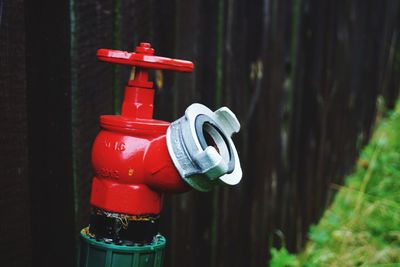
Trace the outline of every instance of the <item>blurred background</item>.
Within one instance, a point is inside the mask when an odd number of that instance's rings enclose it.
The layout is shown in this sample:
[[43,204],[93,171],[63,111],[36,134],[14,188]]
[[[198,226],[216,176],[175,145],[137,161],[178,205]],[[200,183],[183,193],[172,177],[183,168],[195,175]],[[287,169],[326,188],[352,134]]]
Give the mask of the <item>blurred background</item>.
[[182,116],[186,107],[197,101],[214,109],[225,104],[236,114],[243,126],[235,138],[244,173],[242,182],[236,187],[221,187],[209,193],[192,192],[176,196],[166,196],[161,220],[162,232],[168,239],[165,266],[266,266],[270,247],[284,245],[292,252],[300,250],[305,242],[309,226],[317,222],[335,193],[333,185],[341,184],[344,176],[352,170],[359,150],[368,140],[381,106],[392,108],[399,94],[400,70],[400,5],[399,1],[239,0],[147,1],[125,0],[44,0],[40,1],[0,0],[0,174],[0,252],[3,266],[75,266],[79,230],[88,224],[91,177],[90,153],[93,140],[99,130],[98,115],[119,113],[123,89],[129,75],[129,68],[97,62],[95,53],[98,48],[111,48],[132,51],[139,42],[150,42],[158,55],[190,60],[195,63],[195,71],[191,74],[161,72],[153,73],[156,89],[155,118],[170,121]]

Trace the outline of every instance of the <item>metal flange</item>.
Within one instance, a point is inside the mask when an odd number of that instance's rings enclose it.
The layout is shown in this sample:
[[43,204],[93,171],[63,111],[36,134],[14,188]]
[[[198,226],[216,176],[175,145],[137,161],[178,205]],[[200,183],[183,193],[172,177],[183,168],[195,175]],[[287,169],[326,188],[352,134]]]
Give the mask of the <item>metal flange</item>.
[[240,124],[233,112],[228,107],[223,107],[213,112],[206,106],[196,103],[187,108],[183,117],[171,123],[167,131],[167,144],[169,153],[179,173],[186,182],[195,189],[201,191],[209,191],[216,185],[221,182],[231,185],[234,185],[240,182],[242,176],[242,172],[237,151],[231,137],[233,133],[237,133],[240,128]]

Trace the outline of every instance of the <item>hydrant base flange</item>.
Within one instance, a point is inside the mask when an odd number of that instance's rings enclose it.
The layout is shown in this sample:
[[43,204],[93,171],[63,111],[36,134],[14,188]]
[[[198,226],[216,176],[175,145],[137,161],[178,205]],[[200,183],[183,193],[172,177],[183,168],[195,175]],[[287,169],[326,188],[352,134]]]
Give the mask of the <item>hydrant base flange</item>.
[[162,267],[163,263],[164,251],[166,240],[163,236],[157,234],[152,243],[144,245],[119,245],[95,239],[87,234],[87,227],[80,232],[81,244],[79,261],[79,266],[84,267],[118,267],[122,266],[139,267]]

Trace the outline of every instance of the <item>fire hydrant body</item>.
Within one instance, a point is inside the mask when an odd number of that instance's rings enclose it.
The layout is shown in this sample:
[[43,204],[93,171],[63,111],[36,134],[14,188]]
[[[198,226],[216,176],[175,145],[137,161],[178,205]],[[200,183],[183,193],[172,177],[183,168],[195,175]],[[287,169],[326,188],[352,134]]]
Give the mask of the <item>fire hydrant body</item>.
[[[140,215],[151,214],[159,214],[161,210],[163,192],[182,192],[190,189],[180,177],[169,156],[166,141],[166,133],[169,123],[152,120],[151,125],[148,119],[138,123],[133,127],[131,122],[130,128],[121,126],[120,116],[102,116],[101,125],[103,129],[98,135],[93,145],[92,162],[95,174],[92,187],[91,204],[96,207],[109,211],[119,213]],[[123,124],[130,123],[124,120]],[[142,129],[136,128],[142,126]]]
[[165,238],[158,234],[158,223],[164,193],[178,193],[187,191],[193,188],[203,191],[209,190],[221,181],[230,184],[236,184],[241,179],[241,171],[236,150],[230,138],[231,134],[239,130],[239,125],[236,118],[230,110],[223,108],[213,113],[200,104],[192,105],[186,112],[185,116],[173,123],[153,119],[153,106],[154,92],[152,82],[148,81],[148,68],[189,72],[193,70],[193,62],[154,56],[154,51],[148,43],[141,43],[133,53],[106,49],[98,50],[97,55],[100,60],[133,66],[131,77],[126,87],[121,115],[105,115],[100,117],[101,130],[94,141],[92,152],[92,162],[94,173],[91,196],[92,213],[89,226],[81,231],[81,244],[80,267],[111,266],[115,267],[134,266],[162,266]]

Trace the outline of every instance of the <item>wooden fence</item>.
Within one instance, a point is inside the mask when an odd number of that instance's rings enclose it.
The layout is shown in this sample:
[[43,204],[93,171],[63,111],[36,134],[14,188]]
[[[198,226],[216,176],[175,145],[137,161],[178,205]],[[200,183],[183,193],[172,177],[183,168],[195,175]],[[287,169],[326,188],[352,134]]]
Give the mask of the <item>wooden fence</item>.
[[192,60],[196,66],[194,74],[175,74],[166,72],[158,76],[155,117],[171,121],[182,115],[189,103],[200,102],[212,108],[227,105],[236,113],[242,125],[241,132],[235,137],[244,171],[240,186],[219,188],[210,193],[193,192],[177,196],[166,196],[162,218],[162,232],[168,239],[166,266],[266,266],[270,246],[285,244],[293,251],[302,247],[309,226],[317,221],[332,197],[331,183],[341,183],[343,176],[351,170],[360,147],[367,141],[377,113],[376,103],[384,102],[391,108],[399,92],[400,57],[399,22],[399,1],[241,0],[145,1],[123,0],[44,0],[40,1],[0,0],[0,171],[2,175],[0,186],[0,250],[2,264],[9,266],[75,266],[78,230],[88,223],[91,174],[90,155],[92,141],[98,131],[98,115],[119,112],[122,91],[130,70],[98,62],[94,53],[100,47],[131,50],[141,41],[151,42],[158,55]]

